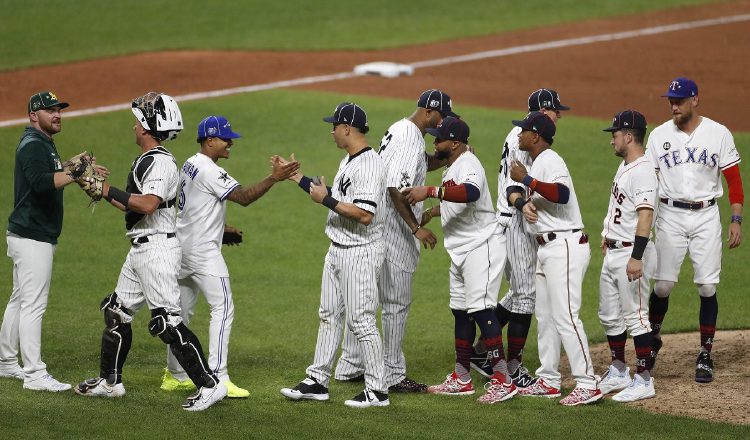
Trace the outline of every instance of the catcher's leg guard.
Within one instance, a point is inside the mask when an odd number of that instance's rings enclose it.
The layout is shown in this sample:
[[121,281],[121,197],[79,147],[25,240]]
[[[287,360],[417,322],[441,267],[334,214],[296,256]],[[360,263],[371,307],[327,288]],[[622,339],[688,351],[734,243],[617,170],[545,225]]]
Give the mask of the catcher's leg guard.
[[200,343],[197,337],[182,323],[179,315],[171,314],[162,308],[152,309],[152,318],[149,324],[149,330],[152,336],[159,336],[161,340],[168,344],[171,351],[197,388],[204,387],[212,388],[219,382],[217,377],[209,368]]
[[122,369],[130,349],[132,341],[132,330],[131,325],[132,317],[129,310],[123,307],[119,302],[116,293],[112,293],[102,301],[101,306],[104,315],[105,327],[102,337],[100,360],[100,377],[104,378],[111,385],[121,383]]

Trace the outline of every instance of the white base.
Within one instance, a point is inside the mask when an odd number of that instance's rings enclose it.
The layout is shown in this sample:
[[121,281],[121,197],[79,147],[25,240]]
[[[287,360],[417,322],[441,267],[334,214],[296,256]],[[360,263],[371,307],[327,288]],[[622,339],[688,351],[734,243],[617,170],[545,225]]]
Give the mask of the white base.
[[390,62],[380,61],[378,62],[373,62],[355,66],[354,73],[358,75],[375,75],[390,78],[398,77],[404,75],[411,76],[415,69],[409,65]]

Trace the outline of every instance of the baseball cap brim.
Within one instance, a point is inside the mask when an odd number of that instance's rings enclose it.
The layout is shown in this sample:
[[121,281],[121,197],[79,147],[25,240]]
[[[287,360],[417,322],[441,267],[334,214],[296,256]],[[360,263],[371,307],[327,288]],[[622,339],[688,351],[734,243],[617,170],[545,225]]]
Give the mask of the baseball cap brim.
[[57,103],[43,107],[39,107],[41,108],[38,110],[47,109],[58,106],[61,110],[66,108],[70,106],[69,103],[65,102],[57,102]]
[[566,110],[570,110],[571,108],[569,106],[559,105],[553,110],[559,110],[563,111]]
[[621,128],[616,127],[613,126],[606,128],[601,131],[609,132],[613,132],[621,130]]
[[512,120],[512,124],[519,127],[524,128],[526,127],[525,120]]
[[440,112],[442,117],[444,118],[450,116],[460,119],[460,116],[452,111],[448,111],[444,112]]
[[427,127],[426,132],[435,137],[438,138],[440,137],[439,129],[437,128],[428,128]]
[[671,92],[671,91],[666,94],[660,96],[662,97],[671,98],[675,98],[682,99],[690,97],[690,95],[685,95],[677,93]]
[[226,134],[222,134],[221,138],[226,139],[234,139],[239,138],[242,136],[240,134],[232,131],[229,132],[231,133]]
[[330,123],[338,123],[338,121],[335,117],[331,116],[321,119],[325,122]]

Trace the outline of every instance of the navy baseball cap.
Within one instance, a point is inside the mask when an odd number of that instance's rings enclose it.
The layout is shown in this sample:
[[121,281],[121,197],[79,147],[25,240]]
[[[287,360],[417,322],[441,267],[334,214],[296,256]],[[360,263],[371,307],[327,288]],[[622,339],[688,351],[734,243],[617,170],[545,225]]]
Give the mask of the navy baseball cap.
[[338,105],[335,110],[333,116],[323,118],[324,122],[336,124],[346,124],[358,128],[362,134],[369,132],[369,128],[367,115],[364,109],[354,103],[349,102],[345,102]]
[[452,116],[457,118],[461,117],[452,111],[452,101],[449,95],[437,89],[430,89],[423,92],[418,100],[417,107],[419,107],[438,111],[443,117]]
[[616,114],[613,119],[611,127],[603,129],[603,131],[610,132],[615,132],[623,129],[646,130],[647,126],[647,122],[644,115],[635,110],[625,110]]
[[528,107],[529,111],[539,111],[543,108],[554,110],[570,110],[570,107],[562,105],[560,101],[559,95],[555,90],[542,88],[531,93],[528,99]]
[[673,80],[668,87],[667,93],[661,97],[674,98],[679,98],[679,99],[691,97],[698,95],[698,85],[692,80],[684,77],[680,77]]
[[445,140],[458,141],[465,144],[468,143],[468,139],[470,132],[469,126],[461,119],[452,116],[448,116],[442,120],[442,122],[435,128],[427,128],[426,131],[440,140]]
[[212,137],[224,139],[233,139],[241,137],[241,135],[233,131],[229,122],[225,117],[212,115],[207,117],[200,121],[197,131],[198,139],[203,139],[208,137]]
[[556,127],[553,121],[548,116],[541,112],[533,111],[528,113],[526,117],[522,120],[512,120],[513,125],[520,127],[525,131],[532,131],[538,134],[543,138],[551,145],[553,141],[553,138],[556,132]]

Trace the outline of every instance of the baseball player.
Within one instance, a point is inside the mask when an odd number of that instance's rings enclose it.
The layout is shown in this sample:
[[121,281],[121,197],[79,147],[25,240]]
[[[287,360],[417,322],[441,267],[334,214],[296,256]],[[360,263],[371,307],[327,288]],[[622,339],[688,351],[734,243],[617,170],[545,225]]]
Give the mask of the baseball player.
[[563,159],[551,147],[556,130],[554,122],[542,112],[530,112],[523,121],[514,120],[513,124],[520,127],[519,148],[528,152],[532,160],[532,166],[528,171],[519,161],[512,161],[510,173],[514,181],[523,183],[528,190],[528,194],[516,190],[508,196],[509,201],[524,214],[527,231],[534,235],[538,245],[536,276],[536,313],[538,325],[538,345],[540,366],[536,373],[538,377],[532,385],[519,391],[521,395],[553,398],[560,395],[561,376],[559,371],[560,343],[564,346],[576,384],[574,390],[559,402],[565,406],[575,406],[595,402],[604,396],[598,388],[589,351],[587,337],[578,315],[581,305],[583,280],[590,258],[588,236],[582,232],[583,224],[571,176]]
[[[222,168],[216,164],[220,158],[228,159],[235,140],[241,135],[234,132],[228,120],[221,116],[208,116],[198,124],[197,141],[200,145],[200,151],[188,159],[182,167],[180,175],[180,191],[178,199],[177,234],[182,250],[181,268],[178,278],[180,289],[183,322],[189,325],[197,300],[198,292],[203,292],[210,309],[208,365],[228,389],[227,397],[240,398],[250,396],[248,391],[235,385],[230,379],[227,370],[229,340],[234,314],[234,308],[227,266],[221,253],[222,237],[224,233],[227,199],[245,207],[263,196],[276,182],[287,179],[299,168],[299,164],[293,160],[283,165],[273,157],[272,174],[254,185],[243,187]],[[160,389],[170,391],[178,389],[192,388],[193,384],[172,353],[168,350],[168,366]]]
[[[644,155],[643,144],[647,126],[645,116],[634,110],[625,110],[615,115],[611,126],[603,130],[611,133],[611,143],[615,155],[623,159],[619,166],[612,185],[608,210],[603,225],[601,246],[604,258],[600,276],[600,296],[599,317],[606,334],[612,357],[611,363],[598,385],[603,394],[618,390],[622,390],[612,398],[616,401],[628,402],[655,397],[654,381],[647,368],[652,347],[652,338],[648,321],[648,295],[650,291],[650,280],[656,268],[656,249],[649,239],[653,224],[658,188],[657,177],[650,161]],[[624,353],[628,330],[633,338],[637,360],[635,376],[630,380],[630,369],[626,366]]]
[[329,209],[325,232],[331,241],[324,265],[319,313],[320,321],[314,360],[305,373],[309,376],[294,387],[281,389],[281,394],[290,399],[329,400],[328,387],[336,354],[342,341],[344,324],[357,337],[365,368],[365,390],[344,403],[348,406],[361,408],[389,406],[390,401],[384,379],[384,365],[382,344],[376,323],[375,314],[378,300],[377,281],[384,259],[383,226],[382,207],[385,201],[385,170],[378,154],[370,148],[364,135],[369,129],[365,110],[353,103],[345,102],[336,107],[333,115],[322,120],[333,124],[332,136],[337,146],[349,153],[342,159],[332,187],[327,188],[323,177],[318,182],[299,173],[292,177],[311,198]]
[[[520,127],[514,127],[508,134],[503,145],[498,176],[497,220],[506,230],[506,247],[508,259],[505,269],[506,277],[509,281],[509,290],[501,300],[495,310],[501,329],[507,324],[508,369],[514,383],[519,389],[529,387],[533,382],[534,378],[523,365],[522,360],[523,351],[529,331],[535,304],[535,279],[537,244],[533,236],[526,232],[522,214],[509,203],[507,197],[509,191],[523,191],[523,185],[510,179],[510,167],[513,160],[517,160],[529,169],[532,163],[528,153],[519,149],[519,139]],[[570,110],[570,107],[562,105],[558,94],[555,90],[543,88],[531,93],[528,98],[528,110],[541,112],[548,116],[555,124],[562,116],[562,111]],[[472,357],[472,368],[489,378],[492,372],[480,340],[475,347],[476,352]]]
[[[70,105],[65,102],[61,102],[53,92],[43,91],[31,96],[27,109],[30,125],[25,128],[15,153],[14,190],[14,208],[10,215],[6,234],[7,244],[7,254],[13,261],[13,289],[3,316],[0,332],[0,376],[23,380],[23,389],[58,392],[71,389],[70,384],[60,382],[49,374],[41,357],[42,318],[46,310],[52,273],[53,257],[62,228],[63,212],[63,188],[74,181],[63,165],[52,137],[61,131],[62,110]],[[19,367],[19,346],[24,368]]]
[[[429,161],[441,164],[425,152],[424,134],[428,128],[435,128],[446,116],[454,116],[451,98],[441,90],[431,89],[422,93],[418,100],[416,109],[410,116],[391,125],[382,138],[379,153],[386,170],[386,182],[389,196],[385,199],[384,218],[385,262],[378,281],[379,300],[382,306],[381,318],[384,342],[385,380],[390,392],[424,392],[428,386],[406,377],[406,363],[402,348],[407,318],[412,299],[412,278],[420,257],[420,242],[426,247],[435,248],[436,236],[429,229],[420,227],[422,203],[418,203],[410,208],[399,192],[406,187],[424,185]],[[337,364],[335,376],[337,380],[352,380],[361,375],[364,369],[357,347],[356,338],[346,330],[342,354]]]
[[486,393],[477,400],[481,403],[492,404],[511,399],[519,391],[510,380],[505,360],[500,327],[494,312],[505,262],[505,239],[502,228],[496,220],[483,167],[474,154],[467,149],[470,128],[463,120],[447,116],[437,128],[431,128],[426,131],[435,137],[435,156],[447,160],[447,168],[443,173],[441,187],[421,186],[404,189],[404,196],[409,203],[415,204],[429,197],[440,199],[440,204],[433,207],[425,222],[435,216],[440,216],[444,235],[444,245],[451,258],[450,277],[450,307],[455,319],[455,342],[456,360],[454,370],[442,384],[430,386],[428,392],[437,394],[456,395],[469,395],[475,392],[470,374],[470,359],[476,331],[475,322],[479,325],[493,370],[490,382],[486,385]]
[[126,393],[122,380],[122,369],[130,349],[132,338],[131,323],[135,312],[145,304],[152,313],[148,325],[150,334],[166,343],[199,390],[181,406],[187,411],[201,411],[223,399],[227,393],[227,388],[210,368],[203,354],[199,340],[182,321],[180,310],[180,294],[177,279],[181,256],[180,245],[175,232],[175,208],[179,175],[174,156],[160,144],[164,141],[174,139],[183,127],[181,114],[176,102],[166,94],[150,92],[132,101],[132,111],[136,119],[134,128],[136,144],[141,147],[142,153],[134,162],[128,176],[126,191],[121,190],[104,182],[101,195],[112,205],[125,212],[126,234],[132,245],[121,271],[114,292],[104,298],[100,306],[106,323],[101,345],[101,368],[99,376],[80,383],[74,388],[77,394],[88,396],[121,397]]
[[689,251],[694,271],[694,279],[701,301],[699,317],[700,329],[700,350],[696,362],[695,381],[703,383],[711,382],[713,378],[713,365],[711,354],[718,311],[716,288],[720,280],[722,246],[721,241],[721,223],[717,201],[723,194],[720,174],[724,175],[727,182],[732,215],[728,229],[728,245],[730,249],[738,247],[742,239],[741,225],[744,196],[739,168],[740,157],[730,131],[724,126],[700,114],[698,88],[695,82],[686,78],[677,78],[670,83],[664,97],[668,98],[672,119],[654,129],[648,139],[646,154],[658,172],[660,205],[656,226],[656,245],[658,261],[653,292],[650,297],[649,317],[654,338],[652,366],[661,345],[660,331],[668,306],[669,296],[677,280],[685,254]]

